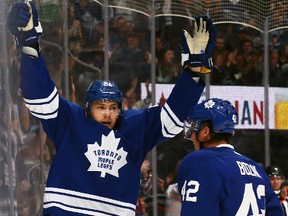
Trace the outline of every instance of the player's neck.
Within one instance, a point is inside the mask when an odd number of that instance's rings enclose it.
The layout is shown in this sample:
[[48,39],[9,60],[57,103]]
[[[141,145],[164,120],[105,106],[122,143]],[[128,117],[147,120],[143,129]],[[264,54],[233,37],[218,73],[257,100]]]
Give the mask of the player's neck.
[[224,140],[214,141],[211,140],[211,141],[204,143],[204,148],[216,147],[222,144],[228,144],[227,141]]

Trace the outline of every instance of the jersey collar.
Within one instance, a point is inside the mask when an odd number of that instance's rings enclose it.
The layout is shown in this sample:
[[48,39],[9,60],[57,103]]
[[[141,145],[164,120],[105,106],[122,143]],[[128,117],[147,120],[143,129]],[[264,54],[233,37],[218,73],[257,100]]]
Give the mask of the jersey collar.
[[220,147],[225,147],[230,148],[234,150],[234,146],[233,146],[230,144],[220,144],[216,147],[222,148]]

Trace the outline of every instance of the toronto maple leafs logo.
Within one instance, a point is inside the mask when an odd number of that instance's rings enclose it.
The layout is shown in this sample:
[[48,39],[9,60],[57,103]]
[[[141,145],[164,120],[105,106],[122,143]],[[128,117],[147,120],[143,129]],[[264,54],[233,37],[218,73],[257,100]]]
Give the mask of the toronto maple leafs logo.
[[107,135],[109,136],[102,135],[101,143],[101,147],[96,141],[94,144],[89,144],[87,145],[88,149],[85,155],[91,164],[87,171],[96,171],[101,172],[101,177],[105,179],[106,173],[108,173],[116,177],[119,177],[119,169],[123,167],[127,162],[126,158],[127,156],[127,152],[123,150],[123,147],[119,149],[117,149],[120,141],[120,138],[115,138],[115,136],[114,131],[112,131]]
[[204,105],[204,107],[210,109],[208,108],[213,108],[215,104],[216,103],[212,100],[207,101]]

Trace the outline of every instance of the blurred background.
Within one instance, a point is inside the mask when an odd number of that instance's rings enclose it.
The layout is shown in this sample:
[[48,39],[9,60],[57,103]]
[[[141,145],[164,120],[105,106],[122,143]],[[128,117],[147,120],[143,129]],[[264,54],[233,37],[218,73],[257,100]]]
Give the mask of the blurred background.
[[[35,0],[44,34],[41,38],[41,46],[49,71],[62,97],[84,106],[84,94],[89,84],[96,79],[110,79],[116,82],[124,94],[124,109],[139,109],[157,104],[163,105],[181,72],[181,49],[179,43],[180,30],[185,29],[191,32],[195,17],[206,15],[212,18],[218,30],[217,42],[213,52],[214,72],[205,77],[206,87],[200,101],[211,97],[219,97],[232,101],[239,113],[239,120],[236,132],[231,141],[237,151],[251,158],[266,167],[271,164],[278,165],[284,171],[284,175],[288,177],[288,34],[288,2],[284,0],[173,0],[103,0],[99,1],[95,0]],[[55,151],[51,142],[47,137],[38,121],[30,115],[22,100],[19,77],[20,53],[16,48],[11,35],[6,26],[6,18],[11,5],[17,1],[0,0],[0,110],[0,215],[41,215],[42,197],[48,170]],[[193,150],[193,146],[180,134],[173,139],[156,147],[147,157],[147,164],[143,164],[143,170],[136,215],[179,215],[179,202],[175,190],[178,163],[185,155]]]

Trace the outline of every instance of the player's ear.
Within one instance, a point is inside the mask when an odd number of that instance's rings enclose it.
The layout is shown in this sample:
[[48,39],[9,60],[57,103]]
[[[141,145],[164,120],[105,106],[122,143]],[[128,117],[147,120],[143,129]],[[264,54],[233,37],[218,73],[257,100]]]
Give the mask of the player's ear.
[[204,140],[207,141],[205,140],[210,140],[211,136],[211,131],[210,127],[206,124],[203,124],[202,128],[201,129],[201,133],[203,140]]
[[205,135],[210,133],[210,129],[206,124],[203,128],[203,132]]

